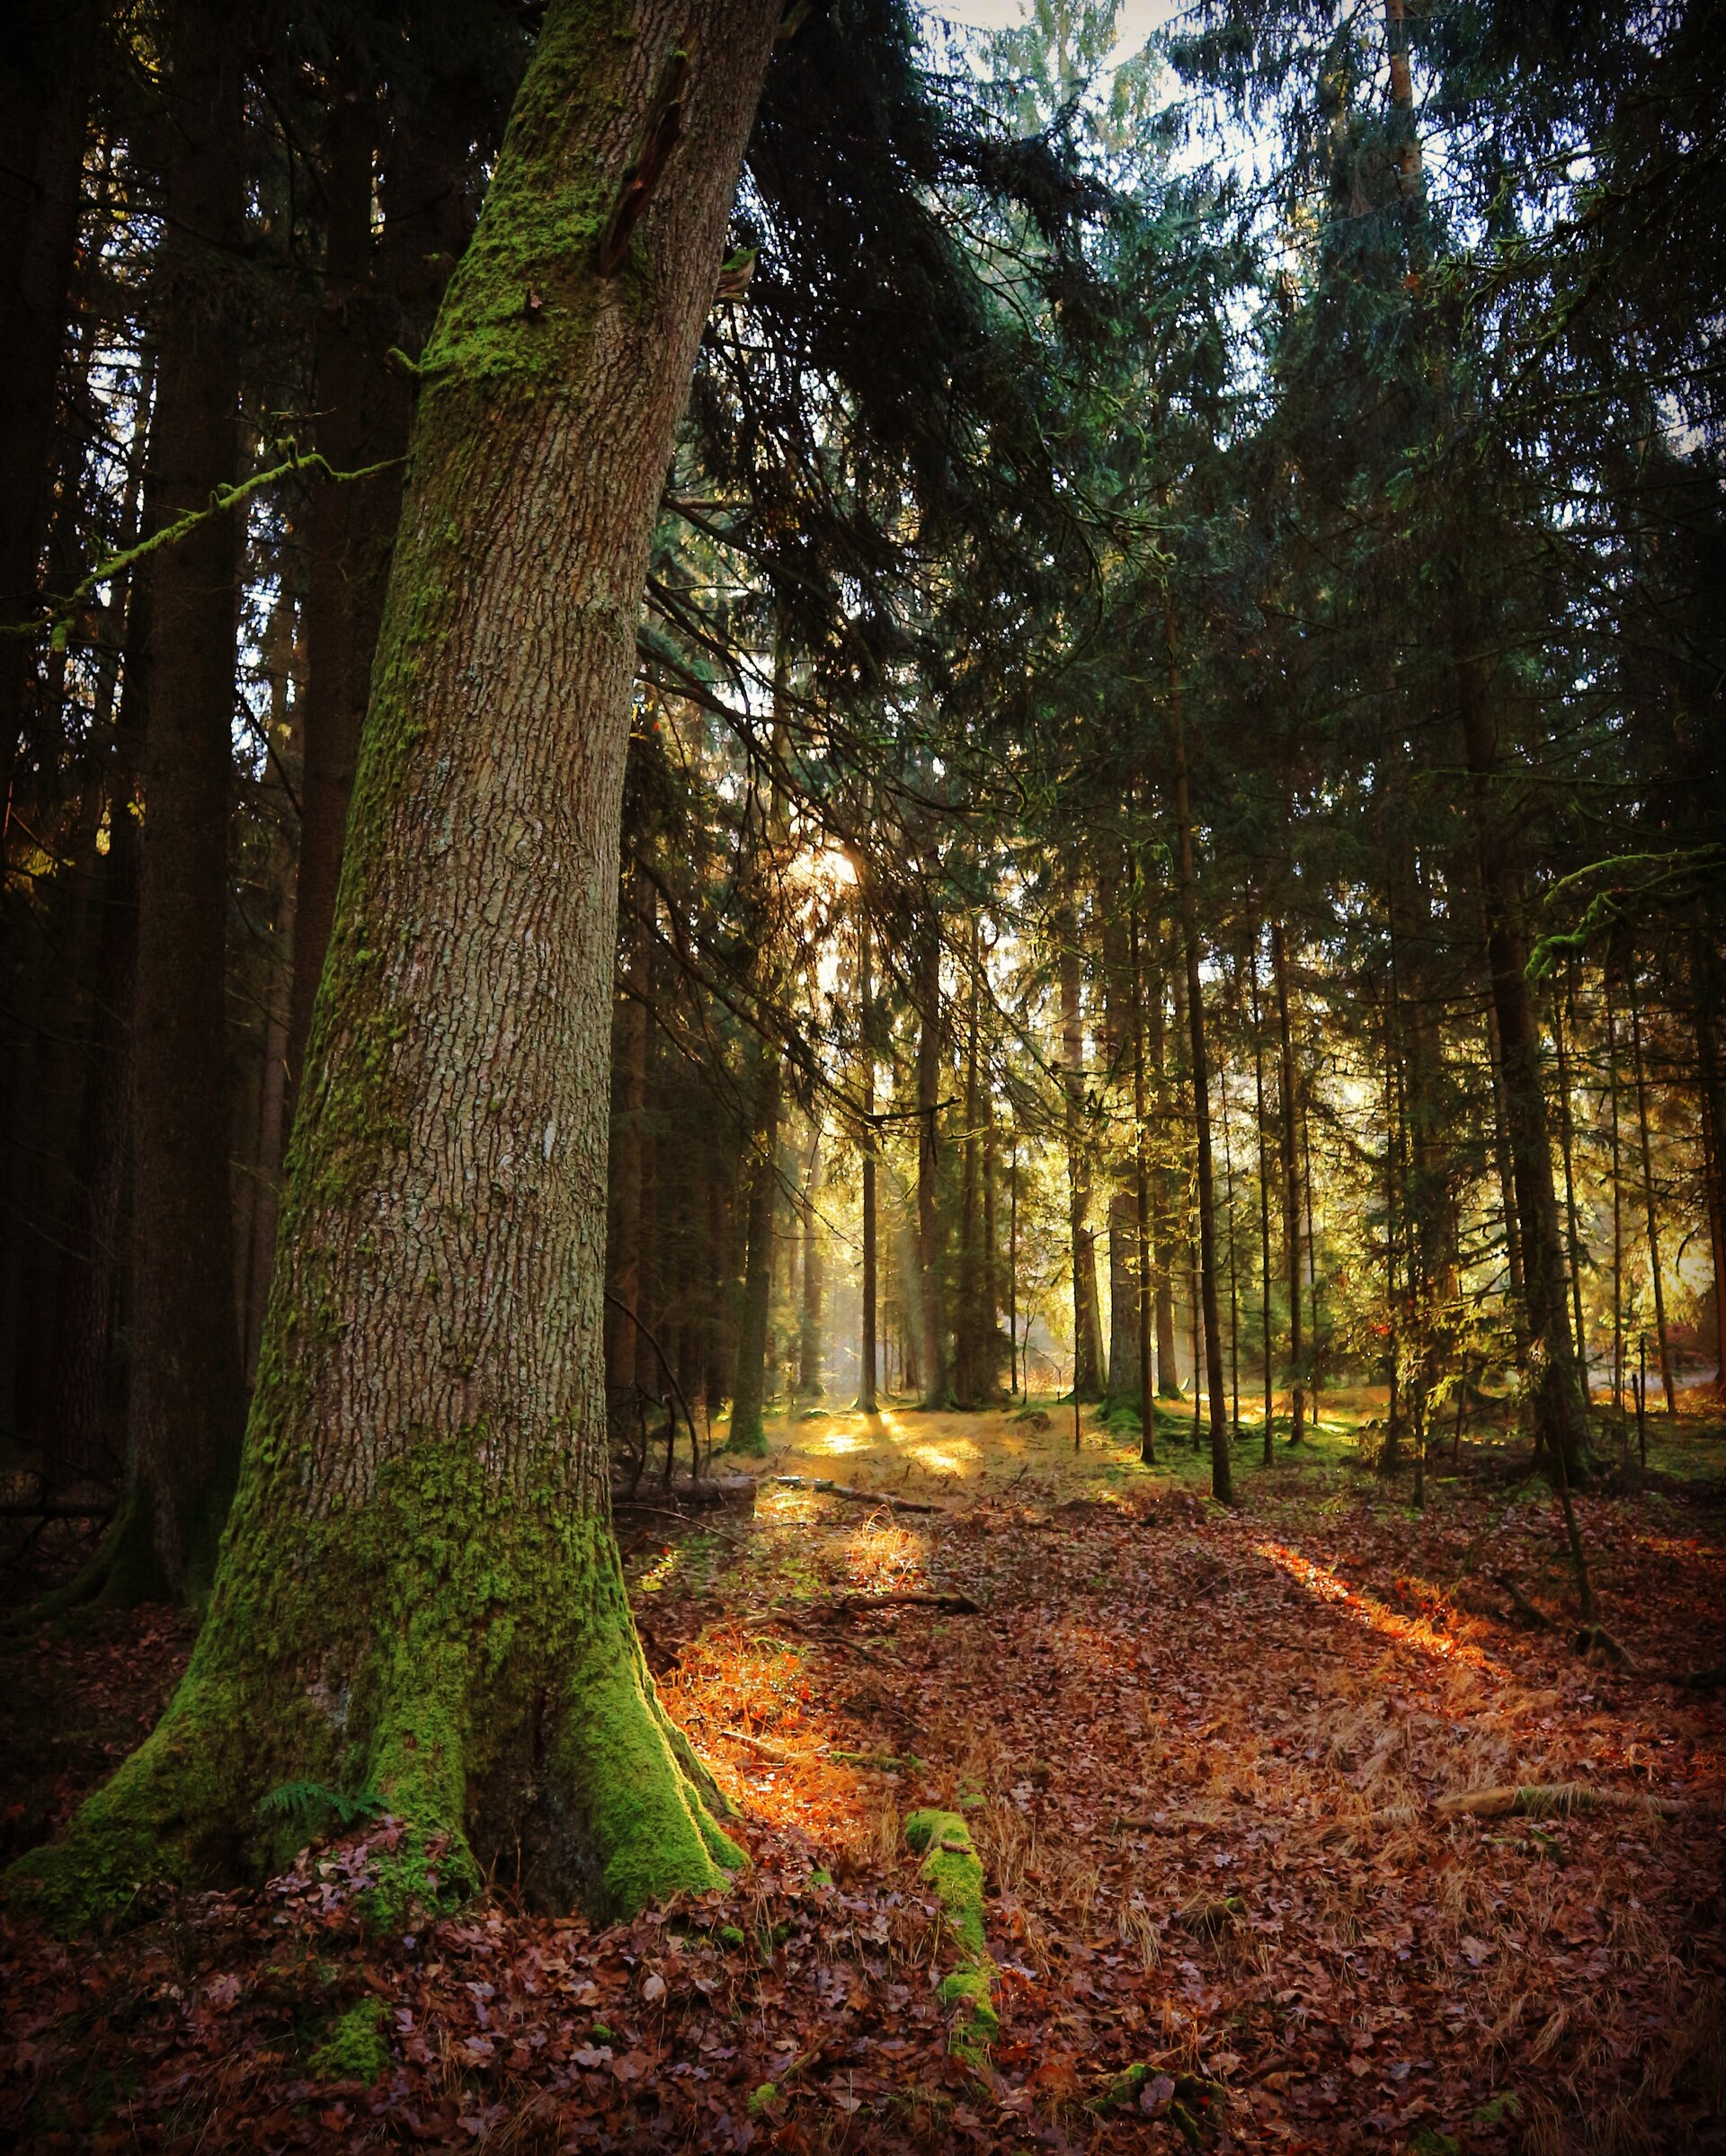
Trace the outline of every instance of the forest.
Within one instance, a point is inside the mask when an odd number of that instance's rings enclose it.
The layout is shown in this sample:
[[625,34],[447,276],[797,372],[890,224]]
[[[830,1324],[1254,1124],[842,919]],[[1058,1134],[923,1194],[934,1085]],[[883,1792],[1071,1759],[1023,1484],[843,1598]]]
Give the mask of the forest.
[[1698,0],[17,0],[0,56],[0,2141],[48,2151],[1375,2151],[1431,2156],[1641,2156],[1726,2146],[1726,58]]

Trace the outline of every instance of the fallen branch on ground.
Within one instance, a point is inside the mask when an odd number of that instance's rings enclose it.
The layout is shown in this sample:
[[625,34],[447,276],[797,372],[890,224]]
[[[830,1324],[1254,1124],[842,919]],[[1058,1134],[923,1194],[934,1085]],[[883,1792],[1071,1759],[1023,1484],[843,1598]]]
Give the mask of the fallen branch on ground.
[[1442,1797],[1425,1806],[1396,1806],[1379,1809],[1360,1821],[1339,1822],[1325,1832],[1328,1840],[1366,1825],[1388,1827],[1415,1825],[1429,1821],[1446,1822],[1454,1818],[1561,1817],[1592,1810],[1611,1808],[1641,1812],[1647,1815],[1671,1818],[1689,1815],[1703,1808],[1695,1803],[1578,1783],[1504,1786]]
[[825,1478],[807,1477],[799,1475],[781,1474],[773,1478],[778,1486],[806,1489],[870,1505],[884,1505],[894,1511],[923,1514],[939,1514],[943,1508],[934,1504],[912,1500],[880,1492],[862,1490]]
[[929,1609],[953,1615],[979,1614],[980,1605],[962,1593],[929,1591],[903,1591],[881,1594],[852,1593],[834,1597],[829,1607],[837,1613],[850,1615],[876,1610],[903,1607]]

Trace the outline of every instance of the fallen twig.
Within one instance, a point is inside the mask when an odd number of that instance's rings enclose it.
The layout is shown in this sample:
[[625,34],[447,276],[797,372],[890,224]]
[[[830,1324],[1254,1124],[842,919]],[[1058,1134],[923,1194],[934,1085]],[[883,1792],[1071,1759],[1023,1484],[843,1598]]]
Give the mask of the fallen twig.
[[739,1743],[778,1763],[790,1763],[796,1756],[782,1746],[740,1730],[730,1728],[722,1728],[720,1733],[723,1736]]

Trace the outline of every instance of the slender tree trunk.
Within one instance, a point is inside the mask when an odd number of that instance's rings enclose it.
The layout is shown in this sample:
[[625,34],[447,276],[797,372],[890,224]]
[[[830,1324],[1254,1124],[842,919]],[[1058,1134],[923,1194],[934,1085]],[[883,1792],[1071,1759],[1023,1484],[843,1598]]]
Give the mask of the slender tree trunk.
[[1311,1124],[1306,1096],[1303,1094],[1302,1143],[1306,1212],[1307,1275],[1312,1321],[1312,1377],[1311,1421],[1315,1432],[1319,1425],[1322,1367],[1321,1351],[1321,1310],[1319,1284],[1314,1205],[1315,1187],[1312,1167]]
[[1018,1291],[1019,1251],[1018,1217],[1019,1179],[1018,1131],[1015,1126],[1010,1157],[1010,1214],[1008,1264],[1008,1323],[1010,1347],[1010,1390],[1014,1397],[1019,1393],[1019,1361]]
[[1275,1383],[1272,1299],[1272,1255],[1270,1220],[1270,1170],[1267,1131],[1262,1015],[1259,971],[1259,935],[1256,926],[1250,928],[1251,969],[1250,978],[1253,1034],[1256,1116],[1260,1213],[1261,1312],[1264,1402],[1263,1462],[1268,1468],[1273,1462]]
[[1562,1000],[1554,991],[1553,1022],[1560,1100],[1561,1154],[1564,1175],[1569,1267],[1579,1377],[1585,1399],[1590,1397],[1588,1339],[1584,1318],[1581,1284],[1582,1250],[1575,1184],[1572,1084],[1566,1036],[1574,1037],[1574,963],[1568,964]]
[[870,1415],[877,1412],[877,1173],[876,1115],[876,1082],[871,930],[859,888],[858,922],[860,1086],[863,1117],[861,1174],[862,1233],[859,1409]]
[[917,1196],[917,1251],[921,1293],[921,1371],[924,1404],[934,1408],[951,1405],[952,1386],[946,1319],[945,1255],[941,1200],[939,1122],[942,1057],[939,936],[932,925],[925,933],[919,971],[920,1023],[917,1059],[919,1151]]
[[[338,65],[323,185],[326,223],[323,285],[314,338],[317,448],[337,472],[369,471],[367,479],[319,483],[313,496],[305,628],[307,681],[302,713],[301,836],[287,1058],[289,1117],[297,1096],[336,901],[353,782],[401,503],[405,457],[412,416],[412,389],[386,358],[393,343],[418,352],[469,229],[458,175],[469,155],[472,120],[445,85],[420,85],[396,99],[396,123],[378,176],[381,107],[352,85]],[[374,192],[384,209],[382,236],[372,239]]]
[[[25,0],[8,33],[4,68],[0,68],[0,154],[7,168],[0,192],[0,624],[22,624],[40,615],[39,569],[55,502],[58,379],[76,250],[83,160],[95,48],[105,28],[56,0]],[[24,637],[0,636],[0,802],[11,824],[17,758],[25,734],[31,647]]]
[[1505,1238],[1512,1326],[1519,1362],[1526,1358],[1526,1288],[1521,1240],[1514,1184],[1508,1117],[1504,1087],[1499,1031],[1496,1008],[1489,1003],[1487,1014],[1487,1045],[1493,1098],[1493,1147]]
[[1224,1173],[1230,1309],[1229,1380],[1232,1438],[1240,1437],[1239,1297],[1234,1184],[1232,1167],[1231,1122],[1226,1088],[1222,1096],[1222,1125]]
[[1271,954],[1277,1008],[1280,1062],[1279,1106],[1279,1143],[1282,1172],[1286,1268],[1289,1303],[1291,1446],[1298,1446],[1303,1440],[1305,1401],[1301,1273],[1300,1184],[1296,1140],[1298,1104],[1290,1016],[1285,932],[1280,920],[1271,926]]
[[1134,1156],[1137,1273],[1134,1303],[1139,1412],[1141,1423],[1141,1460],[1145,1464],[1156,1464],[1152,1348],[1154,1286],[1152,1261],[1144,997],[1140,918],[1140,891],[1143,879],[1134,860],[1128,918],[1133,1064]]
[[1400,1472],[1401,1442],[1401,1335],[1398,1271],[1399,1154],[1401,1131],[1400,1089],[1397,1081],[1394,958],[1386,969],[1383,993],[1383,1120],[1386,1137],[1384,1176],[1388,1399],[1383,1447],[1380,1465],[1388,1477]]
[[979,1082],[980,949],[977,925],[973,921],[969,957],[970,977],[966,1013],[965,1103],[965,1123],[961,1158],[961,1254],[956,1350],[955,1389],[958,1406],[974,1409],[981,1404],[985,1384],[982,1367],[984,1358],[982,1295],[981,1090]]
[[[414,460],[356,788],[347,855],[291,1156],[284,1229],[236,1513],[193,1660],[156,1732],[79,1814],[62,1846],[23,1859],[11,1884],[65,1922],[134,1894],[140,1877],[197,1878],[277,1857],[258,1799],[288,1778],[377,1789],[403,1832],[372,1895],[376,1918],[400,1928],[507,1850],[530,1898],[618,1910],[715,1883],[732,1850],[710,1818],[718,1797],[657,1703],[633,1628],[609,1518],[601,1343],[606,1129],[621,789],[646,552],[781,0],[590,5],[551,0],[475,241],[451,284],[427,359]],[[592,250],[626,170],[680,85],[682,128],[670,172],[609,278]]]
[[[1199,1274],[1209,1410],[1213,1495],[1221,1503],[1232,1503],[1233,1497],[1218,1314],[1208,1062],[1203,1006],[1194,844],[1190,805],[1186,732],[1179,681],[1176,674],[1171,699],[1174,790],[1179,839],[1179,897],[1184,946],[1197,1153]],[[1171,635],[1169,643],[1171,674],[1175,666]],[[1199,1387],[1195,1367],[1195,1392]]]
[[294,725],[303,688],[298,597],[289,566],[294,552],[291,530],[279,561],[280,586],[264,641],[263,659],[270,688],[270,739],[274,767],[266,781],[266,793],[275,803],[267,867],[270,920],[274,931],[278,970],[271,980],[262,1045],[257,1142],[251,1167],[253,1198],[243,1258],[241,1308],[244,1376],[248,1388],[254,1380],[265,1307],[272,1273],[289,1093],[287,1061],[294,941],[297,832],[288,790],[279,773],[291,768]]
[[1570,1337],[1561,1240],[1536,1024],[1525,966],[1526,954],[1520,923],[1520,895],[1510,836],[1502,827],[1493,793],[1499,778],[1497,732],[1482,663],[1470,658],[1461,669],[1461,705],[1486,915],[1492,995],[1498,1018],[1517,1204],[1522,1232],[1527,1332],[1536,1365],[1532,1374],[1536,1427],[1546,1447],[1562,1447],[1565,1478],[1573,1485],[1584,1470],[1589,1447],[1588,1428]]
[[981,1309],[984,1390],[990,1404],[999,1402],[999,1314],[1000,1310],[998,1193],[998,1133],[993,1090],[985,1069],[982,1089],[982,1107],[983,1122],[983,1251]]
[[778,1160],[782,1083],[780,1059],[776,1049],[762,1042],[756,1051],[756,1110],[748,1165],[746,1219],[746,1255],[728,1450],[750,1456],[764,1456],[769,1449],[763,1424],[771,1311],[776,1210],[778,1187]]
[[1637,993],[1634,962],[1628,970],[1628,991],[1632,1021],[1633,1066],[1636,1093],[1646,1227],[1661,1379],[1668,1416],[1676,1415],[1676,1391],[1667,1323],[1658,1226],[1657,1202],[1653,1177],[1641,1007]]
[[803,1202],[803,1274],[798,1348],[798,1394],[808,1400],[822,1397],[824,1389],[822,1376],[822,1328],[823,1293],[823,1260],[816,1197],[822,1131],[817,1126],[811,1149]]
[[1173,1258],[1176,1237],[1170,1174],[1166,1156],[1168,1115],[1166,1101],[1164,972],[1161,962],[1161,922],[1153,916],[1144,940],[1152,961],[1144,1001],[1149,1093],[1155,1121],[1163,1129],[1163,1140],[1156,1146],[1151,1169],[1156,1375],[1158,1396],[1168,1398],[1179,1397],[1173,1289]]
[[1064,1091],[1074,1340],[1074,1389],[1078,1400],[1097,1400],[1103,1396],[1103,1374],[1094,1233],[1089,1223],[1091,1184],[1085,1114],[1084,1041],[1081,989],[1081,954],[1075,911],[1068,904],[1057,915],[1062,1069]]
[[[225,955],[240,519],[218,514],[151,561],[150,705],[143,755],[143,815],[134,1011],[131,1440],[161,1565],[173,1591],[197,1604],[208,1594],[236,1474],[244,1408],[229,1182]],[[157,334],[161,358],[145,501],[151,530],[205,504],[237,475],[240,324],[231,285],[243,233],[245,178],[239,18],[221,0],[204,0],[173,16],[170,50],[171,146]]]
[[607,1309],[605,1321],[607,1387],[614,1402],[621,1403],[635,1382],[638,1365],[639,1318],[644,1317],[642,1272],[644,1164],[647,1050],[645,880],[632,865],[623,875],[620,910],[621,978],[618,981],[615,1029],[618,1080],[611,1141],[609,1275],[613,1301]]
[[1624,1282],[1623,1183],[1617,1054],[1616,1017],[1612,994],[1611,963],[1609,956],[1602,972],[1603,998],[1606,1040],[1606,1061],[1613,1216],[1613,1307],[1612,1396],[1614,1411],[1621,1424],[1624,1415],[1625,1341]]
[[1692,942],[1694,1018],[1704,1148],[1704,1182],[1713,1255],[1716,1373],[1715,1392],[1726,1398],[1726,1160],[1722,1160],[1722,1145],[1726,1145],[1726,1089],[1722,1083],[1714,1019],[1718,1003],[1715,961],[1704,933],[1698,932]]

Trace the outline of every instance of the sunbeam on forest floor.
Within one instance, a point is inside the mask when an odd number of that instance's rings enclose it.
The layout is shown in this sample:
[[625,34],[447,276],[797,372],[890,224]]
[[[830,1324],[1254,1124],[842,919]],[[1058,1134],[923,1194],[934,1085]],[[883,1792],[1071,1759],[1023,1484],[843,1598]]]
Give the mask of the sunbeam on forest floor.
[[[817,1414],[772,1423],[753,1509],[687,1525],[624,1512],[620,1530],[642,1632],[665,1700],[734,1804],[752,1867],[729,1893],[607,1929],[520,1911],[503,1876],[485,1902],[411,1939],[367,1940],[353,1909],[381,1837],[376,1823],[255,1894],[190,1897],[94,1952],[7,1928],[4,2129],[38,2148],[393,2148],[1155,2149],[1638,2150],[1718,2145],[1726,1951],[1719,1924],[1726,1717],[1709,1696],[1577,1658],[1561,1632],[1514,1628],[1487,1584],[1508,1571],[1556,1619],[1565,1610],[1562,1534],[1544,1492],[1476,1470],[1437,1482],[1424,1515],[1350,1466],[1347,1426],[1331,1417],[1303,1460],[1243,1471],[1243,1507],[1228,1514],[1197,1495],[1197,1459],[1170,1424],[1160,1468],[1088,1416],[1076,1453],[1067,1407],[1011,1415]],[[1719,1660],[1724,1539],[1714,1485],[1670,1479],[1667,1489],[1580,1501],[1607,1622],[1642,1671],[1686,1672]],[[7,1821],[13,1842],[53,1823],[147,1720],[186,1649],[182,1630],[148,1616],[35,1644],[59,1704]],[[953,1962],[936,1897],[904,1844],[905,1814],[931,1805],[964,1816],[985,1868],[984,1921],[1000,2030],[985,2054],[955,2053],[939,1982]],[[1440,1798],[1568,1785],[1596,1796],[1448,1816]]]

